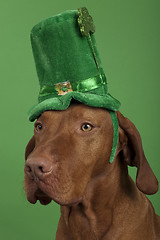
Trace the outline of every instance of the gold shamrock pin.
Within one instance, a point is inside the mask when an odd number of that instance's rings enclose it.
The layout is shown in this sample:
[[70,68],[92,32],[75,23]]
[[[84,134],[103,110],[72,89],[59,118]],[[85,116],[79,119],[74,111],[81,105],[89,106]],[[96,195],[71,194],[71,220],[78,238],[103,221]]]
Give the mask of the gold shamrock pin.
[[80,27],[81,34],[84,36],[88,36],[88,34],[93,33],[95,32],[95,28],[93,20],[91,16],[90,16],[88,11],[87,8],[83,7],[81,8],[79,8],[78,11],[78,15],[79,15],[78,19],[78,23]]

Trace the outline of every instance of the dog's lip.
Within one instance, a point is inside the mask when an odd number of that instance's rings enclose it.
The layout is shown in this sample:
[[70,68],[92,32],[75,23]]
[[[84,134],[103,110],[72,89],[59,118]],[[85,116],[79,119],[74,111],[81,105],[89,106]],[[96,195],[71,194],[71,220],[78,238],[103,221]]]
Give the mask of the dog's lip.
[[48,196],[39,188],[38,188],[35,193],[36,196],[39,197],[43,197]]
[[62,201],[58,198],[55,196],[48,196],[51,194],[46,193],[44,188],[44,191],[41,185],[42,183],[42,181],[37,179],[37,181],[34,180],[36,179],[33,180],[37,186],[37,188],[34,193],[34,195],[27,200],[31,203],[34,204],[39,200],[42,205],[46,205],[50,203],[52,200],[56,203],[62,206],[66,206],[71,207],[77,206],[82,201],[82,197],[80,197],[70,201],[66,200],[68,201]]
[[77,206],[82,201],[82,197],[76,198],[70,201],[66,200],[62,201],[56,196],[49,193],[50,192],[46,190],[48,184],[36,177],[32,179],[32,181],[36,184],[37,188],[34,194],[34,201],[30,202],[32,203],[36,203],[38,199],[39,200],[41,204],[45,205],[49,204],[52,200],[56,203],[62,206],[66,206],[70,207]]
[[50,197],[39,188],[38,188],[36,192],[35,191],[35,196],[37,200],[39,200],[41,204],[45,205],[49,204],[52,200]]
[[37,202],[37,198],[34,196],[29,196],[27,197],[28,201],[32,204],[35,204]]

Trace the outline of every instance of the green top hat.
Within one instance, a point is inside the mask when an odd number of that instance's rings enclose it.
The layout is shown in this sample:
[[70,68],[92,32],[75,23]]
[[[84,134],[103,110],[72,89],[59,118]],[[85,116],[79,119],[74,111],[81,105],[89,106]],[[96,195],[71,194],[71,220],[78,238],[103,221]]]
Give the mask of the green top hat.
[[[67,11],[47,19],[34,26],[31,32],[31,41],[40,87],[40,91],[38,99],[38,104],[29,111],[29,120],[34,121],[43,112],[47,110],[64,110],[68,108],[72,99],[76,100],[90,106],[106,108],[112,112],[118,110],[120,106],[120,103],[108,93],[108,88],[106,78],[101,63],[97,49],[95,39],[93,34],[95,30],[92,18],[89,14],[87,8],[81,8],[77,11]],[[114,154],[117,145],[118,137],[117,129],[114,134],[113,146],[115,150],[111,152]],[[114,129],[118,128],[118,125],[115,114],[111,114]]]
[[[92,106],[106,108],[110,110],[115,111],[119,109],[120,103],[108,93],[108,88],[106,78],[101,63],[97,49],[94,34],[90,35],[92,29],[93,33],[93,23],[91,18],[88,14],[87,8],[83,8],[78,11],[67,11],[47,19],[34,26],[31,32],[31,40],[36,67],[40,85],[40,91],[38,99],[38,104],[29,111],[29,120],[33,121],[44,111],[53,109],[60,110],[66,109],[70,104],[72,98],[85,104]],[[88,36],[83,36],[85,33],[85,24],[88,31]],[[91,30],[88,30],[90,26]]]

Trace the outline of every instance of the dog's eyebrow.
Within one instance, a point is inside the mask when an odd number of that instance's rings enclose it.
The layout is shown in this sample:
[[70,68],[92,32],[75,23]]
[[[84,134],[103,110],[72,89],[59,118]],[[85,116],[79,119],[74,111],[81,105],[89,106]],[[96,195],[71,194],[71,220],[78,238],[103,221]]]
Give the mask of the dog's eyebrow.
[[[101,111],[97,111],[95,108],[95,111],[89,111],[89,109],[86,109],[86,111],[80,112],[77,108],[76,111],[73,110],[69,113],[68,118],[71,120],[72,119],[77,122],[78,121],[83,122],[87,122],[97,126],[100,126],[104,120],[105,119],[107,119],[107,114],[105,110],[105,113]],[[96,117],[98,114],[98,118]],[[108,115],[110,118],[109,114]]]

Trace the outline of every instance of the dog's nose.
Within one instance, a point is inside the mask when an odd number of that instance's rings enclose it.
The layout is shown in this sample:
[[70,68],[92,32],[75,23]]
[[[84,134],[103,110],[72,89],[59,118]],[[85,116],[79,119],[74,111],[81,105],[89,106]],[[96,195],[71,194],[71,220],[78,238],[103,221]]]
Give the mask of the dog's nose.
[[52,169],[52,164],[49,160],[42,158],[31,158],[27,159],[27,160],[25,164],[25,172],[32,178],[36,177],[41,178],[46,175],[51,173],[53,168]]

